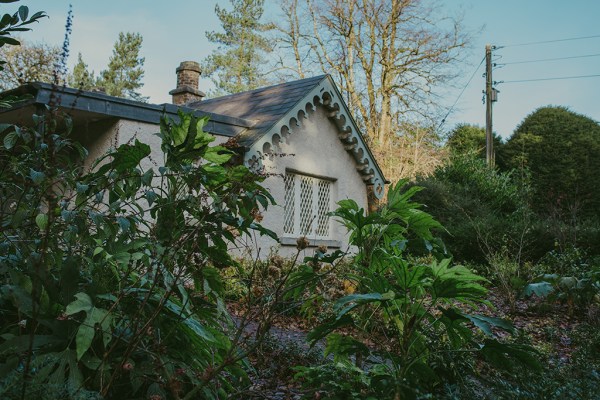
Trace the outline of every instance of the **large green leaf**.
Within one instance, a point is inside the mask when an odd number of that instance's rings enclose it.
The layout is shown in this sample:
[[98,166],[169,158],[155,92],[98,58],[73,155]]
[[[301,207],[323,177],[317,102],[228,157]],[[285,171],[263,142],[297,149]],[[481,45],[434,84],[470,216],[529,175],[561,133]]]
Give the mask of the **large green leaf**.
[[355,320],[349,315],[345,315],[340,318],[333,319],[318,326],[311,331],[307,336],[307,340],[313,345],[319,340],[326,336],[331,332],[336,329],[340,327],[353,325]]
[[523,290],[523,295],[529,297],[535,295],[541,298],[544,298],[554,291],[554,287],[551,283],[544,281],[541,282],[531,283],[525,286]]
[[100,170],[104,172],[109,169],[114,169],[119,173],[128,172],[139,164],[141,160],[150,155],[151,151],[150,146],[136,139],[133,145],[129,144],[124,144],[118,147],[116,151],[111,154],[113,159],[108,168],[101,168]]
[[334,354],[334,361],[340,361],[339,356],[342,355],[369,354],[369,348],[363,343],[349,336],[335,333],[332,333],[327,336],[327,343],[324,355],[326,357],[330,354]]
[[496,367],[507,370],[512,370],[515,361],[520,364],[538,371],[542,369],[542,365],[538,359],[536,350],[530,346],[525,345],[501,343],[494,339],[486,339],[482,348],[481,347],[481,352],[485,359]]
[[334,306],[334,311],[337,315],[336,319],[339,319],[350,311],[357,307],[368,303],[379,302],[390,300],[393,300],[395,297],[395,293],[391,291],[386,293],[353,294],[342,298],[337,301]]
[[75,295],[76,299],[67,306],[65,313],[67,315],[73,315],[82,312],[86,312],[86,318],[81,322],[76,335],[76,340],[77,360],[80,360],[91,346],[95,335],[96,324],[99,324],[102,331],[103,342],[106,347],[110,341],[112,336],[110,331],[111,317],[108,311],[94,306],[90,297],[85,293],[80,292]]
[[204,152],[203,158],[208,161],[218,164],[223,164],[229,161],[233,155],[231,151],[219,146],[210,147]]
[[515,328],[511,323],[503,319],[494,317],[490,317],[481,315],[475,315],[463,314],[464,317],[468,319],[476,326],[480,329],[488,336],[493,336],[492,328],[499,328],[511,333],[514,333]]

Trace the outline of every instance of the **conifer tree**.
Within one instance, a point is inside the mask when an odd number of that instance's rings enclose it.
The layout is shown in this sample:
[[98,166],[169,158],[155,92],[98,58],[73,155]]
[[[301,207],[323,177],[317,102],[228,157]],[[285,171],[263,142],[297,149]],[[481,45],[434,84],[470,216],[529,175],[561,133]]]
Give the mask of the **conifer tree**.
[[68,86],[79,89],[84,90],[91,90],[95,88],[96,84],[96,80],[94,76],[94,71],[89,72],[88,66],[83,60],[81,52],[78,55],[78,63],[74,66],[73,71],[67,78],[67,82]]
[[215,11],[220,21],[224,32],[207,32],[206,35],[209,41],[219,45],[218,49],[203,61],[203,74],[211,77],[217,88],[213,95],[234,93],[254,89],[268,83],[260,69],[266,54],[272,51],[272,44],[265,34],[272,26],[260,22],[264,9],[264,0],[229,0],[234,8],[231,12],[216,5]]
[[555,106],[546,106],[536,110],[525,118],[517,128],[499,153],[503,161],[500,165],[507,169],[527,169],[530,173],[536,201],[533,205],[535,210],[543,214],[558,215],[569,220],[575,220],[580,217],[600,218],[600,156],[600,123],[586,116],[576,113],[565,107]]
[[110,58],[107,69],[102,71],[96,85],[102,88],[108,94],[112,96],[123,97],[141,101],[147,101],[147,98],[141,95],[137,90],[143,86],[142,79],[144,73],[143,66],[145,58],[139,56],[140,51],[143,39],[139,33],[125,33],[121,32],[113,50],[113,54]]

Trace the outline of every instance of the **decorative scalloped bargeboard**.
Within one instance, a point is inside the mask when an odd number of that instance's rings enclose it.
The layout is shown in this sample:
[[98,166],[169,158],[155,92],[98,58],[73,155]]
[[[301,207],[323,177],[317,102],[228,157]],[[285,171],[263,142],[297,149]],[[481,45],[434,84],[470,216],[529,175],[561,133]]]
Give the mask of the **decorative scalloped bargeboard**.
[[345,149],[356,160],[356,168],[366,185],[373,185],[373,192],[378,199],[383,198],[385,191],[385,180],[365,142],[358,128],[340,94],[330,78],[324,80],[300,101],[264,135],[254,143],[245,155],[245,163],[249,168],[259,171],[263,169],[262,160],[280,148],[278,144],[287,142],[289,137],[295,134],[294,129],[300,127],[303,119],[308,118],[310,113],[321,105],[328,113],[329,119],[335,124],[338,130],[338,137]]

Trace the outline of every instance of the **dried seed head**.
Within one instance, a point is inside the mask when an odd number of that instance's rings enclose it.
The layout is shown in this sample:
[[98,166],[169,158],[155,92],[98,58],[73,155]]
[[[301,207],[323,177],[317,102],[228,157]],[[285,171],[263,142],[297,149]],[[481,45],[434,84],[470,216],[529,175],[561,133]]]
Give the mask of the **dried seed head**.
[[268,268],[268,272],[270,276],[277,278],[279,278],[281,275],[281,269],[274,265],[270,265]]
[[285,259],[277,254],[270,257],[270,263],[275,266],[279,268],[282,268],[285,262]]
[[298,238],[296,244],[297,242],[297,246],[296,246],[298,250],[302,250],[306,249],[309,245],[309,241],[305,236]]

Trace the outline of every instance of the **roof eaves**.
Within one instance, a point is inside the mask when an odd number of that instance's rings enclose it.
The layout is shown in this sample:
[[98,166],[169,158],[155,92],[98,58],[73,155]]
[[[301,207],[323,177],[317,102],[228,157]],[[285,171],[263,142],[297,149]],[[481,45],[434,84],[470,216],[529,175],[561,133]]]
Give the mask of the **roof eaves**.
[[3,93],[4,96],[30,95],[34,97],[18,103],[10,109],[0,110],[0,112],[25,107],[32,104],[42,104],[59,103],[62,108],[67,109],[92,112],[109,116],[156,124],[160,122],[161,117],[166,115],[177,120],[179,110],[192,113],[199,117],[208,116],[214,128],[212,133],[228,136],[234,136],[256,125],[256,121],[233,117],[197,110],[187,107],[181,107],[166,103],[158,105],[110,96],[103,93],[86,91],[39,82],[34,82]]

